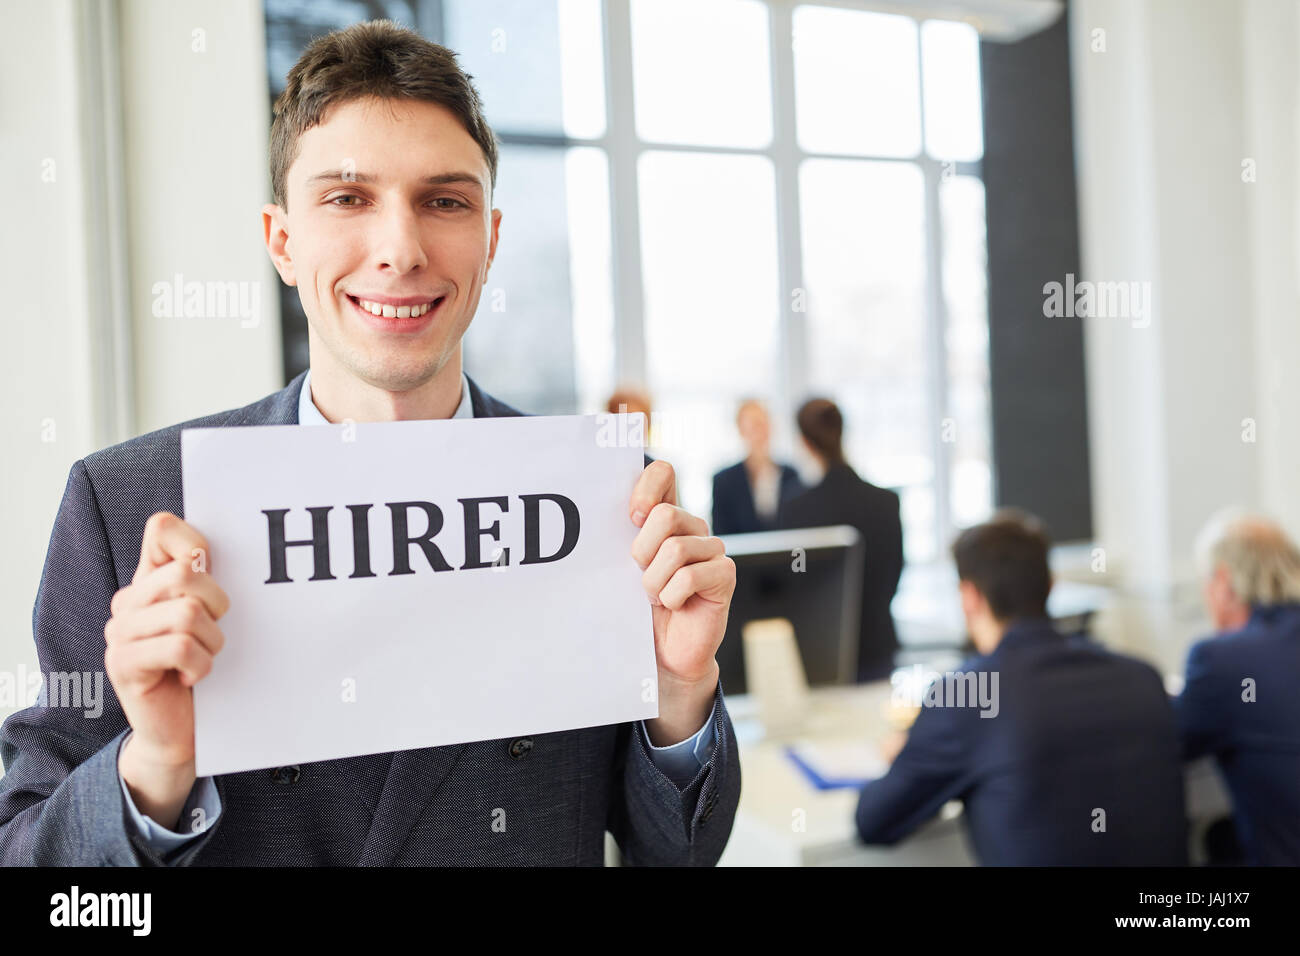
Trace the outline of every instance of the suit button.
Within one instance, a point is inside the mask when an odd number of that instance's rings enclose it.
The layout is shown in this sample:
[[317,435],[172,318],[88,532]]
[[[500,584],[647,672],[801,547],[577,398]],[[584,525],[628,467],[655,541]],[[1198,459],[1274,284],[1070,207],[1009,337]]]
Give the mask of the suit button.
[[516,759],[521,759],[527,755],[533,747],[533,739],[524,737],[514,740],[509,747],[509,752],[512,757]]
[[284,784],[292,784],[297,782],[302,774],[299,766],[278,767],[270,771],[272,779],[277,783]]

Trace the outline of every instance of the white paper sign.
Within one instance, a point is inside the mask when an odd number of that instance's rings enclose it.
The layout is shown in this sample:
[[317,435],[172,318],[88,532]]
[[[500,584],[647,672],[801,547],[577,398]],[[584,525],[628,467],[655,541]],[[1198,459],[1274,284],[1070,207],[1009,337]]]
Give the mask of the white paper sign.
[[658,716],[657,687],[651,612],[630,547],[637,532],[629,517],[630,494],[643,468],[642,416],[606,415],[471,419],[319,426],[263,426],[187,429],[182,433],[184,518],[209,541],[208,569],[232,602],[218,623],[227,641],[194,694],[197,775],[202,776],[353,756],[618,723]]

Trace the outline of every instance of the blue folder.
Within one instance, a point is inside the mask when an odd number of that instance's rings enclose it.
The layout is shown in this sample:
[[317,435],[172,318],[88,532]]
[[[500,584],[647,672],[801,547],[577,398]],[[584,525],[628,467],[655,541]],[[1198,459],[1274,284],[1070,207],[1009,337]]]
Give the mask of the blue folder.
[[846,789],[846,788],[859,789],[873,778],[864,776],[860,778],[828,778],[824,777],[798,754],[793,747],[785,747],[785,754],[803,773],[816,789],[821,790]]

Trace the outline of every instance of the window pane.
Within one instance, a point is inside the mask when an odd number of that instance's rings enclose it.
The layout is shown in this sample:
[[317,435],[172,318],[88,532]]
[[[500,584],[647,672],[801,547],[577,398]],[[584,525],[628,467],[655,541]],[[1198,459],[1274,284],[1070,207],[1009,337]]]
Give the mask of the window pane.
[[606,127],[606,112],[604,62],[604,39],[600,0],[560,0],[558,8],[562,75],[564,132],[572,138],[597,138],[604,135]]
[[937,522],[934,486],[929,483],[908,485],[900,490],[900,515],[904,530],[905,563],[914,564],[934,560],[937,556]]
[[679,488],[683,505],[705,514],[710,494],[710,475],[720,465],[719,450],[733,446],[735,402],[746,393],[769,394],[778,372],[778,285],[774,173],[770,161],[760,156],[651,152],[644,153],[638,165],[648,381],[655,403],[653,437],[661,453],[673,463],[683,483]]
[[933,443],[935,431],[928,387],[932,374],[928,358],[925,304],[924,182],[919,169],[912,164],[845,160],[808,160],[800,168],[802,231],[811,388],[830,394],[841,406],[845,419],[845,452],[857,472],[876,484],[903,491],[907,554],[913,560],[933,553]]
[[567,201],[574,339],[578,398],[577,412],[588,413],[603,411],[606,400],[615,387],[614,324],[611,281],[612,271],[607,157],[603,150],[584,146],[567,150],[566,163]]
[[916,21],[908,17],[802,5],[793,13],[796,109],[799,144],[807,151],[892,156],[915,156],[921,149],[920,103]]
[[633,0],[631,8],[635,113],[638,136],[647,141],[719,146],[762,147],[770,142],[772,134],[767,7],[756,0]]
[[922,36],[926,150],[933,157],[945,160],[978,160],[982,155],[982,107],[978,35],[974,28],[964,23],[948,21],[927,21],[922,26]]
[[576,137],[599,137],[605,128],[602,34],[599,0],[443,0],[445,44],[459,55],[460,65],[472,75],[483,100],[487,120],[498,133],[564,134]]
[[940,204],[944,244],[943,267],[943,290],[947,313],[946,344],[948,367],[948,417],[952,418],[951,505],[953,523],[958,529],[986,519],[993,503],[988,354],[987,267],[984,188],[981,180],[960,175],[940,185]]
[[502,150],[495,204],[503,213],[498,249],[474,319],[465,337],[465,363],[468,373],[500,398],[527,411],[545,414],[570,414],[578,408],[576,385],[579,365],[585,375],[607,358],[575,343],[575,331],[601,325],[601,314],[609,314],[607,178],[602,154],[593,159],[591,149],[573,150],[505,145]]

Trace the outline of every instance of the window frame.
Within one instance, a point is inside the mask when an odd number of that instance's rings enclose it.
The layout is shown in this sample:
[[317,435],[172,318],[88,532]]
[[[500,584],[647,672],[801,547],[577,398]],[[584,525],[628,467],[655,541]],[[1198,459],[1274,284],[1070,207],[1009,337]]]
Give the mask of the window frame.
[[[502,146],[566,148],[591,147],[603,150],[608,160],[615,382],[646,384],[645,311],[640,233],[638,163],[646,151],[766,156],[775,173],[778,282],[784,300],[779,303],[778,348],[781,361],[771,409],[774,416],[789,422],[811,388],[806,314],[792,309],[792,290],[804,289],[799,172],[804,161],[816,159],[905,163],[920,169],[924,180],[925,294],[927,387],[933,464],[934,521],[933,560],[939,560],[957,529],[953,526],[951,484],[955,445],[943,440],[942,422],[949,416],[947,327],[948,313],[943,290],[943,236],[940,193],[943,181],[957,175],[983,181],[982,160],[940,160],[927,153],[922,26],[927,20],[952,20],[938,11],[901,11],[895,5],[847,0],[757,0],[767,9],[773,134],[767,147],[702,146],[640,139],[635,126],[631,0],[599,0],[603,44],[606,120],[604,135],[597,137],[528,133],[493,127]],[[916,22],[920,151],[909,157],[807,151],[799,144],[796,123],[793,15],[798,6],[819,6],[905,16]]]

